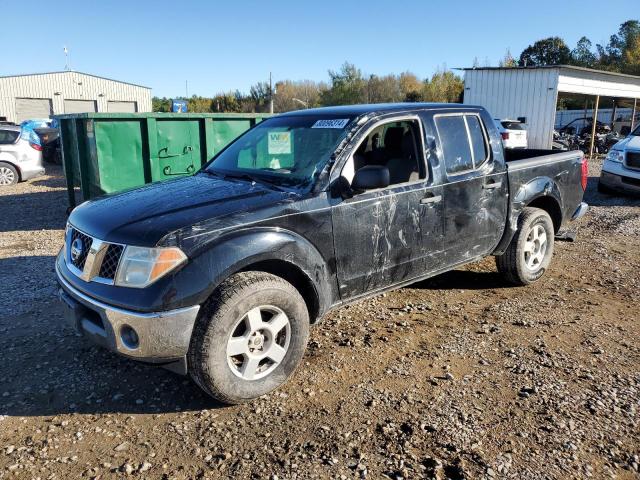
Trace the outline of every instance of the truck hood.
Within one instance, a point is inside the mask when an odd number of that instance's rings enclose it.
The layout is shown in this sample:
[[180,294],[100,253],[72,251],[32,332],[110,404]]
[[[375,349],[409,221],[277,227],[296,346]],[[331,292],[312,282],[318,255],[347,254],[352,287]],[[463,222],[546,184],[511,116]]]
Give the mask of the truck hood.
[[106,241],[131,245],[148,246],[155,246],[161,238],[174,231],[206,221],[209,226],[217,219],[223,219],[242,212],[243,221],[250,221],[252,216],[257,210],[266,209],[282,202],[291,201],[297,198],[296,194],[274,190],[260,184],[237,180],[227,180],[201,175],[187,177],[153,184],[121,193],[104,196],[84,203],[74,209],[69,218],[69,222],[78,229],[90,235]]
[[613,149],[618,150],[623,150],[627,148],[630,148],[634,150],[640,150],[640,136],[631,136],[631,135],[619,141],[619,142],[614,145]]

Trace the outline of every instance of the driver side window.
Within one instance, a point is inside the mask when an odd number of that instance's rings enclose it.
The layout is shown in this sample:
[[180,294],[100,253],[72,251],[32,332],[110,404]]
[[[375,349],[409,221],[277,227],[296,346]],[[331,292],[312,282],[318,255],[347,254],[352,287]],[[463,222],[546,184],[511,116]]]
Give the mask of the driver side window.
[[384,123],[377,126],[368,133],[352,154],[342,170],[342,176],[352,183],[356,173],[361,168],[373,165],[385,167],[389,170],[389,186],[413,182],[426,178],[426,171],[423,158],[423,151],[419,125],[417,120],[404,120]]

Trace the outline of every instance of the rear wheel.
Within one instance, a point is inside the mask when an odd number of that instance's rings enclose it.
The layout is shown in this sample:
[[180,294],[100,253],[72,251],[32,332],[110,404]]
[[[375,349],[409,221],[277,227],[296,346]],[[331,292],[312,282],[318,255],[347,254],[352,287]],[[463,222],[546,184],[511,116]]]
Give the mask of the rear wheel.
[[551,261],[554,248],[554,229],[552,221],[548,213],[543,210],[536,208],[526,207],[520,217],[518,223],[518,229],[505,253],[496,257],[496,264],[499,272],[511,283],[515,285],[526,285],[534,282],[543,276]]
[[5,186],[12,185],[18,183],[19,179],[19,175],[17,169],[10,164],[4,162],[0,162],[0,186]]
[[309,334],[309,318],[306,304],[297,290],[282,278],[262,272],[242,272],[231,277],[218,288],[208,303],[204,306],[194,329],[188,359],[191,376],[197,384],[213,397],[222,402],[232,404],[244,402],[266,394],[284,383],[293,372],[303,357]]

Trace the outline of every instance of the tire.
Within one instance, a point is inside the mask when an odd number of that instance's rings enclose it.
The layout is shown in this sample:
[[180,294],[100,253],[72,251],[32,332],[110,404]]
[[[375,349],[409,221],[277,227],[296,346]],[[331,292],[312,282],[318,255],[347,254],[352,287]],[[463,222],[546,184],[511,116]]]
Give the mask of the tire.
[[20,178],[19,174],[16,168],[12,165],[4,162],[0,162],[0,186],[7,186],[16,184],[19,182]]
[[[504,254],[496,257],[497,269],[510,284],[521,286],[531,284],[542,277],[550,264],[553,255],[554,245],[554,229],[552,221],[548,213],[543,210],[536,208],[527,207],[520,216],[518,223],[518,229]],[[541,238],[544,231],[544,244]]]
[[234,275],[221,284],[201,310],[193,332],[187,360],[191,377],[206,392],[218,401],[228,404],[238,404],[260,397],[279,387],[289,378],[303,358],[309,335],[309,315],[304,299],[292,285],[280,277],[262,272],[244,272]]

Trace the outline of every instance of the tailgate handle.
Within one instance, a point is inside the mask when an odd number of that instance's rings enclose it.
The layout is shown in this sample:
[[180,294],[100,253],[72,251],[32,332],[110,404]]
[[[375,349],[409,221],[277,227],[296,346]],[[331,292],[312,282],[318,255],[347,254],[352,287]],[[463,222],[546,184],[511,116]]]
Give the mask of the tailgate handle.
[[431,195],[426,197],[425,197],[420,200],[420,204],[433,204],[438,203],[441,201],[442,197],[441,195]]
[[483,184],[483,189],[496,189],[501,187],[502,183],[500,180],[500,182],[490,181],[490,182]]

